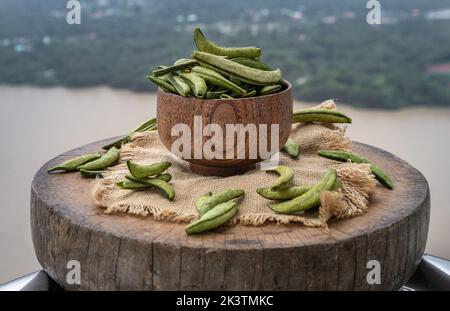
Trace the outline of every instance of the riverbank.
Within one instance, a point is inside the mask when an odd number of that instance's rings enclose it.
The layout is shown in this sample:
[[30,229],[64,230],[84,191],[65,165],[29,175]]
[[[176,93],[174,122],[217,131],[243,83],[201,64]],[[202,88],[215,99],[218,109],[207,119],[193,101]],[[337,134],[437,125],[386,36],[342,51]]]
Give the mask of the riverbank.
[[[0,246],[1,250],[0,283],[40,268],[34,257],[29,228],[29,189],[32,178],[37,169],[49,159],[65,151],[93,141],[125,133],[143,121],[155,115],[156,101],[156,94],[138,93],[101,87],[81,89],[18,87],[0,86],[0,130],[3,140],[3,148],[0,154],[0,166],[2,173],[0,179],[0,204],[2,208],[2,216],[0,220]],[[348,136],[355,140],[385,149],[404,159],[422,172],[430,183],[432,199],[432,209],[427,251],[434,255],[450,258],[450,248],[446,239],[450,234],[450,228],[447,223],[450,219],[450,209],[447,205],[450,200],[448,190],[450,183],[447,174],[450,170],[450,145],[445,143],[447,134],[450,133],[450,109],[440,108],[410,108],[392,111],[357,109],[346,106],[338,106],[341,110],[352,116],[354,123],[348,127]],[[296,108],[307,107],[306,103],[296,103]]]

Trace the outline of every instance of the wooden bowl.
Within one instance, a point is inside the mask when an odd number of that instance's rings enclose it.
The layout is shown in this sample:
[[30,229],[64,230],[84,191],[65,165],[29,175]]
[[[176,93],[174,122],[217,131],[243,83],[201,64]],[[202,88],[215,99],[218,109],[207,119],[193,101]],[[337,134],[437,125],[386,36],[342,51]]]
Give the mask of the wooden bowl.
[[[197,121],[201,120],[202,129],[209,124],[218,124],[226,134],[226,124],[241,124],[245,127],[249,124],[255,124],[259,137],[260,131],[264,130],[263,137],[266,133],[268,139],[267,144],[269,151],[271,144],[271,124],[279,124],[279,149],[270,153],[274,154],[279,151],[288,139],[291,130],[293,103],[291,84],[284,80],[284,89],[277,93],[264,96],[230,99],[200,99],[193,97],[183,97],[179,95],[165,92],[159,88],[157,95],[157,116],[159,137],[164,145],[171,151],[173,143],[182,135],[177,132],[172,137],[172,130],[175,125],[186,124],[191,133],[191,151],[189,156],[176,155],[190,163],[191,170],[196,173],[208,176],[228,176],[242,173],[255,167],[255,163],[263,160],[259,155],[255,158],[249,154],[249,137],[245,137],[245,157],[238,158],[236,150],[237,139],[234,139],[234,157],[226,156],[226,149],[232,146],[227,146],[221,150],[222,158],[210,158],[195,156],[194,151],[195,130],[194,125],[194,117],[198,116]],[[197,136],[195,143],[203,145],[209,140],[211,136]],[[259,128],[263,124],[267,124],[267,130]],[[257,145],[259,151],[260,142],[258,137]],[[227,141],[224,133],[223,142]]]

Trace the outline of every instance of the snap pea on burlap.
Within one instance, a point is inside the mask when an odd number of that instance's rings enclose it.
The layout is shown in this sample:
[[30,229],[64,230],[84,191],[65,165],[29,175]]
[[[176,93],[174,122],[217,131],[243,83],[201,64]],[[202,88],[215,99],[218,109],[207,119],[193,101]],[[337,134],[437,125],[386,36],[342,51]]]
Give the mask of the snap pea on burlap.
[[199,203],[197,200],[196,208],[199,213],[199,215],[202,215],[212,209],[219,204],[226,202],[239,197],[243,196],[245,193],[242,189],[229,189],[213,194],[207,198],[201,199],[200,197],[201,201]]
[[344,162],[350,161],[354,163],[365,163],[370,164],[371,171],[379,182],[386,187],[391,190],[393,189],[393,183],[391,179],[387,173],[383,171],[380,167],[373,162],[355,153],[350,152],[346,151],[332,150],[321,150],[317,152],[319,156],[330,159],[339,161]]
[[105,171],[101,170],[90,170],[80,169],[80,174],[84,177],[88,178],[92,178],[101,177],[103,172]]
[[292,180],[294,176],[294,172],[292,168],[286,166],[282,166],[280,165],[273,169],[269,170],[266,171],[269,173],[274,172],[278,174],[279,174],[279,176],[272,185],[271,188],[274,189],[281,188],[285,186],[288,182]]
[[205,36],[199,27],[194,30],[194,42],[197,47],[200,51],[206,52],[221,56],[234,57],[241,57],[256,58],[261,56],[261,49],[257,47],[223,47],[218,45],[205,37]]
[[352,119],[340,112],[335,110],[327,109],[305,109],[301,110],[293,112],[292,122],[295,123],[317,122],[328,123],[352,123]]
[[158,179],[167,182],[169,182],[172,178],[171,174],[167,173],[163,173],[154,177],[150,177],[142,179],[138,179],[131,176],[129,176],[129,178],[133,178],[133,181],[129,179],[126,179],[116,184],[119,188],[123,189],[132,190],[146,190],[152,188],[153,186],[146,184],[146,181],[154,179]]
[[236,214],[237,210],[237,204],[233,201],[223,203],[219,204],[212,209],[207,212],[201,217],[197,220],[189,224],[185,229],[186,233],[189,234],[201,233],[202,232],[214,229],[224,224],[229,220]]
[[288,138],[288,139],[282,149],[284,151],[292,158],[297,159],[300,153],[300,149],[299,146],[292,138]]
[[158,178],[152,178],[140,179],[133,176],[127,175],[125,177],[126,179],[136,183],[140,183],[149,187],[158,189],[159,190],[170,200],[172,200],[175,196],[175,192],[172,186],[167,182]]
[[275,190],[269,187],[267,188],[259,188],[255,191],[263,197],[270,200],[289,200],[299,196],[307,192],[310,188],[311,187],[305,186],[294,186],[287,188],[283,189]]
[[89,171],[101,170],[108,167],[113,165],[114,164],[119,160],[120,156],[120,150],[115,147],[112,147],[103,155],[99,158],[95,160],[82,165],[78,167],[79,170],[83,169]]
[[235,84],[223,76],[219,73],[213,70],[199,66],[196,66],[192,68],[191,72],[196,74],[204,79],[208,82],[214,85],[225,88],[242,96],[246,95],[246,90]]
[[252,68],[232,61],[219,56],[204,52],[194,51],[192,55],[195,60],[197,60],[200,64],[205,63],[211,66],[229,74],[237,77],[243,81],[251,84],[260,85],[268,85],[275,84],[281,80],[281,71],[278,69],[269,71]]
[[172,165],[170,162],[166,161],[161,162],[152,164],[139,164],[128,160],[126,163],[129,171],[133,177],[141,179],[146,177],[151,176],[157,175],[162,173],[166,170]]
[[200,217],[206,212],[209,210],[209,206],[203,207],[204,206],[203,204],[212,196],[212,192],[209,192],[202,196],[198,199],[197,200],[195,204],[196,209]]
[[305,193],[293,199],[281,203],[273,204],[269,204],[269,207],[274,211],[281,214],[290,214],[300,212],[311,208],[320,205],[320,196],[323,191],[331,190],[335,184],[337,179],[337,174],[335,169],[329,169],[325,175],[322,180],[313,186]]
[[98,153],[94,153],[96,154],[87,154],[75,157],[61,163],[48,169],[48,172],[57,171],[57,170],[70,171],[76,171],[80,165],[93,161],[100,158],[102,154]]

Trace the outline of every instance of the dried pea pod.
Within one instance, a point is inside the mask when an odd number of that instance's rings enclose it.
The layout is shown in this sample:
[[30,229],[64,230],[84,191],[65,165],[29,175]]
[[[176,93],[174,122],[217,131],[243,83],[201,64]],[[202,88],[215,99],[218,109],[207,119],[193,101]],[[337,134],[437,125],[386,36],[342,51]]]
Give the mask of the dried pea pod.
[[144,190],[152,188],[153,186],[148,185],[145,183],[149,180],[154,179],[158,179],[163,181],[168,182],[170,181],[172,177],[171,174],[166,173],[162,174],[161,174],[154,177],[142,179],[134,179],[134,181],[127,179],[116,184],[119,188],[131,190]]
[[275,172],[279,174],[279,175],[278,179],[274,182],[271,188],[274,189],[281,187],[285,185],[294,178],[294,171],[289,167],[280,165],[280,166],[275,167],[277,168],[271,170],[267,170],[267,172]]
[[148,176],[152,176],[157,175],[162,173],[169,168],[172,164],[168,161],[164,161],[159,163],[151,164],[145,165],[147,164],[141,164],[135,163],[129,160],[126,162],[129,171],[133,177],[140,179],[148,177]]
[[260,91],[260,95],[269,95],[277,92],[282,89],[282,85],[278,84],[274,85],[269,85],[262,87]]
[[224,224],[230,220],[234,216],[237,211],[237,204],[233,201],[222,203],[210,210],[197,220],[189,224],[185,229],[186,233],[189,234],[199,233],[214,229]]
[[322,192],[332,189],[336,182],[337,178],[337,174],[335,169],[330,169],[325,175],[321,181],[313,186],[305,193],[293,199],[281,203],[273,204],[269,204],[269,207],[274,211],[278,213],[287,214],[300,212],[319,205],[320,203],[320,196]]
[[261,49],[257,47],[222,47],[207,39],[200,29],[201,28],[196,28],[194,32],[194,40],[195,44],[200,51],[206,52],[221,56],[234,57],[241,57],[256,58],[261,56]]
[[276,190],[275,190],[269,187],[270,188],[259,188],[255,191],[263,197],[270,200],[289,200],[299,196],[307,192],[310,188],[311,187],[305,186],[295,186],[284,189]]
[[375,176],[378,181],[390,190],[393,189],[393,183],[391,179],[387,173],[383,171],[380,167],[371,161],[357,154],[345,151],[327,150],[321,150],[317,152],[319,156],[330,159],[339,161],[344,162],[350,161],[356,163],[365,163],[370,164],[370,168],[372,172]]
[[121,189],[128,190],[133,190],[138,191],[143,190],[147,190],[151,188],[151,186],[146,185],[132,181],[128,180],[126,180],[116,183],[116,186]]
[[242,57],[238,57],[236,58],[232,58],[231,60],[242,65],[253,68],[266,71],[270,71],[271,69],[269,66],[262,62],[258,60],[252,58]]
[[95,154],[87,154],[75,157],[61,163],[48,169],[48,172],[57,171],[55,170],[72,171],[76,171],[80,165],[99,159],[101,156],[100,152]]
[[240,189],[228,189],[210,196],[206,199],[200,204],[196,205],[196,208],[199,212],[199,214],[204,214],[208,211],[215,207],[217,205],[226,202],[244,195],[244,191]]
[[234,99],[234,97],[225,93],[220,95],[220,99]]
[[89,162],[78,167],[78,169],[82,169],[90,171],[101,170],[108,167],[113,165],[114,164],[118,161],[120,157],[120,152],[118,148],[112,147],[103,155],[99,158],[91,162]]
[[160,76],[176,71],[190,68],[199,64],[194,60],[190,60],[188,61],[184,61],[174,65],[162,68],[157,69],[152,72],[153,75],[157,77]]
[[279,69],[268,71],[252,68],[212,54],[197,51],[193,51],[193,58],[199,62],[200,64],[205,63],[231,75],[233,75],[237,77],[243,81],[250,84],[261,85],[269,85],[277,83],[281,80],[281,72]]
[[212,192],[209,192],[202,196],[196,201],[195,206],[198,212],[199,216],[200,217],[210,209],[207,209],[202,207],[205,202],[212,196]]
[[108,150],[113,147],[120,149],[121,145],[129,139],[132,134],[139,132],[143,132],[149,130],[153,130],[157,128],[157,122],[156,118],[153,118],[141,124],[128,135],[120,139],[102,147],[102,149],[107,150]]
[[125,178],[136,183],[139,183],[150,187],[153,188],[159,189],[161,191],[166,195],[169,200],[171,200],[175,197],[175,193],[173,188],[170,184],[165,181],[158,178],[153,178],[139,179],[129,175],[128,174]]
[[183,79],[188,83],[195,97],[199,98],[203,98],[206,96],[207,90],[206,80],[199,76],[194,73],[181,73],[180,76]]
[[201,77],[210,83],[218,86],[223,87],[242,96],[246,96],[246,90],[235,84],[227,79],[219,73],[213,70],[199,66],[196,66],[192,68],[191,72]]
[[211,99],[220,98],[220,94],[221,95],[227,92],[229,90],[222,90],[220,91],[209,91],[206,93],[206,97],[207,99]]
[[158,86],[165,91],[171,93],[177,93],[177,90],[168,82],[163,79],[161,79],[151,75],[148,75],[147,78],[152,82]]
[[297,111],[293,112],[292,122],[295,123],[317,122],[330,123],[352,123],[352,119],[342,113],[338,111],[327,109],[306,109]]
[[188,83],[187,83],[182,79],[179,76],[171,74],[168,77],[169,82],[173,85],[177,92],[182,96],[189,96],[191,90]]
[[288,139],[282,149],[283,150],[287,152],[291,158],[298,158],[300,151],[299,146],[293,139],[289,138]]
[[92,178],[101,177],[103,172],[105,171],[101,170],[90,170],[80,169],[80,174],[84,177],[88,178]]

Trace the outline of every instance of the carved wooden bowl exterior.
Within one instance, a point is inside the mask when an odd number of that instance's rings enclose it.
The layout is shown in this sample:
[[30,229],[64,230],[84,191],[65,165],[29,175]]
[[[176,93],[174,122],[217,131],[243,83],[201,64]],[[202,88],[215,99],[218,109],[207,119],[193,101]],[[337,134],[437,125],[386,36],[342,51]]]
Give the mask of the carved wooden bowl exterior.
[[[269,95],[256,97],[229,99],[200,99],[192,97],[184,97],[159,90],[157,96],[157,115],[159,136],[163,144],[171,151],[173,142],[177,140],[179,136],[172,136],[171,132],[173,127],[178,124],[185,124],[191,129],[191,156],[182,158],[191,163],[191,168],[194,172],[204,175],[213,175],[226,176],[244,172],[255,166],[253,165],[263,159],[259,158],[251,158],[249,151],[249,137],[245,137],[245,156],[242,160],[238,158],[235,151],[233,158],[226,157],[227,147],[222,149],[223,159],[207,159],[203,157],[195,160],[194,151],[194,116],[201,116],[202,129],[209,124],[217,124],[221,127],[224,134],[226,133],[226,124],[240,124],[244,126],[255,124],[259,136],[261,123],[267,125],[267,144],[267,150],[270,150],[271,142],[271,124],[279,124],[279,148],[271,154],[278,152],[287,140],[291,131],[293,106],[292,89],[289,82],[284,81],[286,86],[283,91]],[[201,146],[210,139],[210,136],[201,136]],[[237,150],[237,139],[235,139],[234,150]],[[258,138],[258,151],[260,142]],[[223,141],[226,141],[224,136]]]

